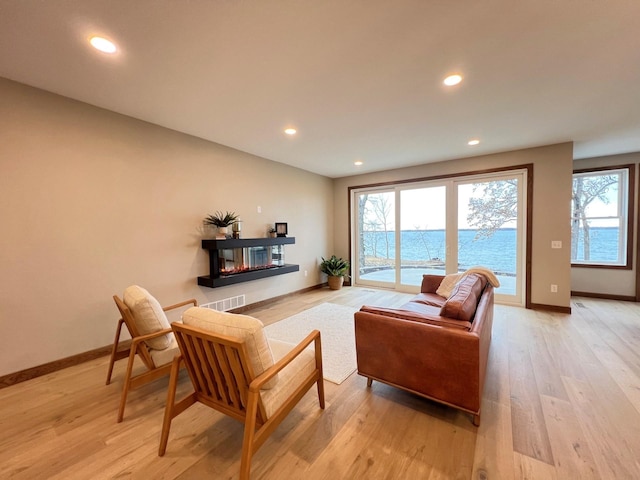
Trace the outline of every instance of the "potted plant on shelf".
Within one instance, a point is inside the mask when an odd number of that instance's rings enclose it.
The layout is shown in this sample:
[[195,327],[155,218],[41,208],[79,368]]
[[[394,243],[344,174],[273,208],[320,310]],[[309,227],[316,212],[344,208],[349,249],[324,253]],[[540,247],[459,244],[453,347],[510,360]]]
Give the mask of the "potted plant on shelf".
[[276,238],[277,236],[277,232],[275,227],[271,226],[268,229],[268,237],[272,238]]
[[328,259],[324,259],[322,256],[322,261],[320,265],[321,272],[328,275],[328,284],[330,289],[335,290],[339,290],[342,286],[344,282],[344,278],[349,276],[347,273],[350,267],[349,262],[333,255]]
[[228,227],[234,225],[238,220],[238,216],[233,212],[227,212],[223,214],[221,211],[217,211],[212,215],[208,215],[204,220],[204,225],[212,225],[218,228],[218,233],[226,235],[228,232]]

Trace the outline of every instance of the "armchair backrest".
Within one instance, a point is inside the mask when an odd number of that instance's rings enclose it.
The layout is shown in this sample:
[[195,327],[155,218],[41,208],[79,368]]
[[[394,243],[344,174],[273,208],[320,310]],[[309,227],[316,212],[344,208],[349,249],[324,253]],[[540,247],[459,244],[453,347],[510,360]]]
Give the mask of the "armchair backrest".
[[[125,303],[115,294],[113,298],[124,322],[127,329],[132,338],[141,336],[132,313]],[[155,368],[155,365],[148,348],[144,342],[141,342],[137,352],[145,365],[150,370]]]
[[[145,289],[136,285],[132,285],[125,289],[123,297],[123,302],[131,313],[131,319],[134,326],[134,331],[129,330],[132,335],[145,335],[158,332],[165,329],[171,329],[170,324],[159,302]],[[145,341],[150,348],[157,350],[164,350],[170,346],[173,338],[171,333]]]
[[[232,338],[239,342],[244,341],[246,347],[247,359],[255,376],[259,376],[274,364],[273,355],[264,331],[264,326],[261,321],[250,316],[217,311],[210,309],[198,307],[191,307],[184,312],[182,318],[184,324],[198,328],[213,334]],[[263,389],[269,389],[274,387],[279,379],[277,375],[264,385]]]
[[[172,327],[181,352],[183,361],[192,383],[198,400],[211,407],[244,423],[246,418],[247,412],[249,385],[255,378],[247,347],[247,341],[215,333],[196,327],[173,322]],[[264,424],[267,418],[263,402],[259,398],[256,421],[257,426]]]

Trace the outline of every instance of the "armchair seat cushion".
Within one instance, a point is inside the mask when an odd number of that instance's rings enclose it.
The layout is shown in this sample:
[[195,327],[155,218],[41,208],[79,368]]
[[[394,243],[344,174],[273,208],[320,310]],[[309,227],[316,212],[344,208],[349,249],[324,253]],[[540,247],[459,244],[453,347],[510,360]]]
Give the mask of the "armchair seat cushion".
[[[315,359],[315,352],[312,346],[306,349],[288,365],[278,373],[278,382],[276,386],[268,390],[261,390],[261,396],[266,413],[268,418],[272,416],[275,412],[286,400],[292,396],[294,391],[300,386],[301,380],[313,374],[316,368]],[[279,361],[296,346],[293,344],[272,339],[269,339],[268,342],[270,346],[275,362]]]
[[168,347],[162,350],[150,349],[149,352],[156,366],[160,366],[165,365],[173,361],[173,358],[180,353],[178,345],[174,335],[172,333],[171,337],[171,341]]
[[[249,360],[255,376],[259,376],[274,364],[274,358],[266,336],[264,332],[264,325],[260,320],[246,315],[228,313],[200,307],[192,307],[185,311],[182,318],[184,324],[203,329],[221,335],[237,338],[246,342]],[[278,383],[279,373],[262,387],[266,389],[272,388]]]
[[[131,285],[124,290],[123,301],[127,307],[131,310],[139,336],[158,332],[165,329],[170,329],[170,323],[167,318],[160,303],[145,289],[136,285]],[[151,348],[157,350],[163,350],[169,347],[174,340],[173,333],[169,333],[152,339],[146,340],[147,345]]]

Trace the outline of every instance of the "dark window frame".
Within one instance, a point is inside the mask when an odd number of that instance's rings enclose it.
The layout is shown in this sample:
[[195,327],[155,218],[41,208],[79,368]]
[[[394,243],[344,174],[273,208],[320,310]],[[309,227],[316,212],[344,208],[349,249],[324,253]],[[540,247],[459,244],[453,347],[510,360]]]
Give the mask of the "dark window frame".
[[616,265],[593,262],[594,263],[577,263],[571,262],[571,268],[589,268],[619,270],[631,270],[633,267],[633,248],[634,236],[633,225],[635,213],[634,203],[635,187],[635,164],[626,164],[624,165],[607,166],[579,169],[574,169],[573,174],[578,174],[604,172],[615,170],[627,170],[627,174],[626,229],[626,250],[625,263],[620,265]]

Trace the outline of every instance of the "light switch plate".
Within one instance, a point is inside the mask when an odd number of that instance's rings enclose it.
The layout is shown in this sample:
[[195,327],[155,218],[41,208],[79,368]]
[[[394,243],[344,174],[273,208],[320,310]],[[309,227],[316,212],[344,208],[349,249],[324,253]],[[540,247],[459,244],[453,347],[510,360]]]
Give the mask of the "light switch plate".
[[552,241],[551,244],[551,248],[554,249],[561,249],[562,247],[562,241]]

